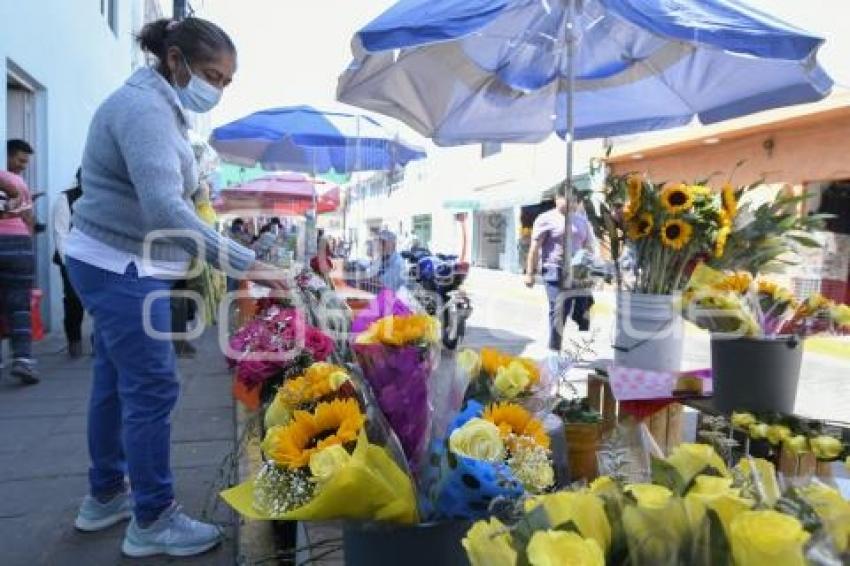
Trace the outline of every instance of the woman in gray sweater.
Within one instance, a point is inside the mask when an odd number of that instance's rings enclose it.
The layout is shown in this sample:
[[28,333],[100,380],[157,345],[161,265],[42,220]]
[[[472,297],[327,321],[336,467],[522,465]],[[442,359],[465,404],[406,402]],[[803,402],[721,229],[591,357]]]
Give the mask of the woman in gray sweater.
[[[87,190],[76,204],[65,251],[69,276],[94,322],[95,358],[88,424],[90,494],[85,498],[75,523],[78,529],[90,531],[105,528],[132,516],[121,550],[132,557],[159,554],[186,556],[201,553],[217,544],[222,536],[217,527],[188,518],[175,503],[170,462],[170,415],[178,396],[179,387],[170,332],[169,292],[175,280],[185,278],[190,258],[200,256],[233,277],[254,279],[274,288],[283,287],[270,268],[256,262],[254,252],[216,233],[197,217],[189,200],[198,186],[195,159],[189,142],[187,112],[207,112],[215,106],[236,70],[236,49],[226,33],[213,24],[195,17],[180,21],[160,20],[147,25],[138,37],[142,49],[158,58],[157,67],[139,69],[99,107],[90,126],[82,167],[82,181]],[[128,474],[132,498],[124,481]]]

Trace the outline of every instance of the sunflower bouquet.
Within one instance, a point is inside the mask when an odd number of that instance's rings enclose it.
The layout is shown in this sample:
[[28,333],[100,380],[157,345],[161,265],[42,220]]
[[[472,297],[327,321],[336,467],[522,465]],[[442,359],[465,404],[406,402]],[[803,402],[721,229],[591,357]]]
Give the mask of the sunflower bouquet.
[[701,263],[694,271],[683,296],[685,317],[703,328],[715,333],[735,334],[750,337],[771,337],[792,335],[805,336],[824,332],[843,333],[850,331],[850,307],[827,299],[817,293],[801,301],[797,299],[791,291],[767,279],[755,279],[747,272],[723,273]]
[[223,492],[222,497],[242,515],[253,519],[276,520],[319,520],[350,519],[413,523],[417,518],[416,500],[411,479],[385,448],[369,441],[366,430],[367,418],[357,398],[350,397],[317,402],[311,410],[295,410],[288,422],[270,427],[261,445],[266,461],[254,479]]
[[428,315],[411,313],[400,315],[389,315],[375,321],[364,331],[357,336],[353,348],[358,363],[375,396],[377,403],[399,440],[411,468],[417,469],[427,449],[433,415],[430,401],[434,392],[432,378],[438,360],[439,326],[438,320]]
[[774,201],[757,207],[741,200],[747,192],[758,187],[758,183],[745,187],[736,187],[728,183],[717,189],[710,188],[705,182],[655,184],[636,174],[609,177],[601,204],[585,203],[589,218],[599,238],[608,242],[616,265],[618,286],[625,286],[636,293],[653,294],[668,294],[682,290],[692,271],[700,261],[719,269],[744,270],[754,275],[782,266],[799,247],[810,247],[819,245],[806,234],[823,224],[823,215],[801,216],[789,211],[805,197],[778,196]]
[[494,348],[486,347],[477,352],[468,348],[459,352],[456,359],[457,369],[468,376],[469,384],[466,394],[466,399],[486,403],[501,401],[509,401],[518,403],[535,412],[541,412],[550,409],[544,405],[552,398],[557,385],[553,383],[553,377],[542,370],[534,360],[526,357],[509,355]]
[[486,406],[471,400],[449,427],[448,433],[443,442],[434,445],[429,474],[422,474],[430,480],[422,490],[426,495],[424,516],[435,519],[456,518],[470,519],[484,517],[492,513],[491,506],[497,502],[515,502],[530,494],[541,494],[553,488],[555,479],[549,447],[550,439],[543,423],[521,406],[513,403],[497,403]]
[[850,541],[850,504],[835,489],[815,482],[781,492],[775,471],[768,461],[747,457],[728,470],[720,456],[708,445],[684,444],[656,467],[652,483],[622,484],[604,475],[586,487],[544,495],[524,501],[514,512],[475,522],[462,542],[472,566],[550,565],[569,555],[572,564],[601,565],[689,564],[717,566],[745,564],[759,566],[843,563]]
[[302,374],[288,379],[282,383],[265,412],[264,421],[266,429],[290,423],[296,410],[312,410],[318,403],[340,399],[356,397],[357,393],[352,377],[345,368],[325,362],[317,362],[308,367]]

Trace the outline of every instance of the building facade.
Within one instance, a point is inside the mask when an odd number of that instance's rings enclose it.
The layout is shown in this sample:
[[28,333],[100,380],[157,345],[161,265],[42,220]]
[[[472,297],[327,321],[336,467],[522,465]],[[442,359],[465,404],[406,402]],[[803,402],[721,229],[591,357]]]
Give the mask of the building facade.
[[[80,163],[90,119],[102,100],[126,79],[133,67],[144,64],[144,57],[135,46],[134,35],[146,20],[161,16],[169,3],[152,0],[116,0],[74,1],[29,0],[25,2],[0,2],[0,70],[6,79],[6,89],[0,89],[0,139],[23,138],[35,148],[35,154],[27,174],[27,182],[33,190],[46,191],[47,195],[36,202],[37,222],[49,224],[49,207],[57,195],[72,185],[75,172]],[[57,269],[50,263],[53,247],[50,229],[36,236],[37,284],[44,292],[43,313],[52,313],[53,324],[61,317],[61,283]],[[5,167],[5,153],[1,165]]]
[[[354,241],[357,256],[365,254],[370,233],[386,228],[398,234],[403,247],[415,240],[436,252],[457,254],[476,266],[518,273],[524,268],[524,239],[535,217],[546,208],[552,197],[546,192],[565,177],[566,149],[563,141],[554,137],[540,144],[486,144],[448,148],[428,147],[428,159],[408,165],[403,174],[389,175],[381,174],[357,181],[348,191],[350,196],[346,214],[347,238]],[[577,179],[586,183],[587,164],[592,156],[598,154],[602,142],[583,142],[576,145]]]

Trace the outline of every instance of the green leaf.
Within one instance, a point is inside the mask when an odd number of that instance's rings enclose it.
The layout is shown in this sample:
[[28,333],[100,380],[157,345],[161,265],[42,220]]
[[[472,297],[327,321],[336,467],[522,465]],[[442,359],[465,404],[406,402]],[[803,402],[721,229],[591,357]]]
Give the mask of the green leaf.
[[572,532],[579,535],[579,536],[583,536],[579,529],[574,521],[570,520],[565,523],[556,526],[553,530],[567,532]]
[[530,511],[524,514],[522,518],[516,525],[513,531],[513,544],[519,556],[525,557],[527,547],[533,534],[538,531],[547,530],[551,529],[552,525],[550,519],[543,506],[539,505]]
[[793,241],[798,243],[803,246],[809,248],[820,248],[822,247],[821,243],[812,237],[800,234],[787,234],[786,237]]
[[672,491],[676,495],[684,495],[688,486],[675,468],[664,460],[651,456],[651,473],[652,483],[666,487]]

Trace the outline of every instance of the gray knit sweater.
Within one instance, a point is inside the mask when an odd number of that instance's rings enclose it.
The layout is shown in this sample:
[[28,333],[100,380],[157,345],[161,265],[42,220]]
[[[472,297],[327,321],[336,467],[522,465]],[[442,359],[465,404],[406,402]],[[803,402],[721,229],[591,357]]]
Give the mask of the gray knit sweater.
[[[254,252],[217,233],[197,217],[190,200],[198,185],[195,159],[187,136],[188,124],[184,111],[173,89],[155,69],[143,68],[136,71],[125,84],[110,96],[96,112],[90,127],[82,165],[83,195],[75,205],[72,222],[76,229],[114,248],[141,256],[145,253],[145,239],[150,240],[149,259],[156,261],[181,261],[202,255],[216,267],[227,268],[230,273],[246,271],[255,258]],[[180,230],[195,234],[194,238],[174,236],[151,238],[157,230]]]

